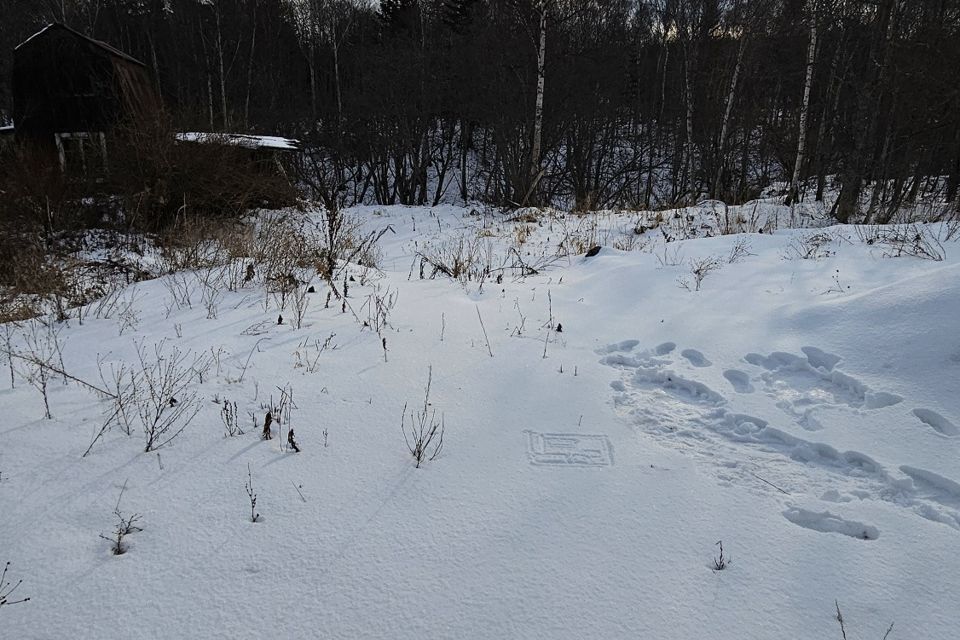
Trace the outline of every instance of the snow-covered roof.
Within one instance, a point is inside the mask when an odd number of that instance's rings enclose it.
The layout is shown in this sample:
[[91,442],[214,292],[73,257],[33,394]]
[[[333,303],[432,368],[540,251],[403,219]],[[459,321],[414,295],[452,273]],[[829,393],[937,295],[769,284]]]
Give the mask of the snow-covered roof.
[[225,133],[183,132],[176,134],[177,140],[185,142],[211,143],[232,145],[250,149],[267,149],[292,151],[300,149],[300,143],[296,140],[275,136],[263,136],[243,134]]
[[13,134],[15,130],[15,126],[14,125],[11,125],[7,126],[0,126],[0,135],[9,134]]

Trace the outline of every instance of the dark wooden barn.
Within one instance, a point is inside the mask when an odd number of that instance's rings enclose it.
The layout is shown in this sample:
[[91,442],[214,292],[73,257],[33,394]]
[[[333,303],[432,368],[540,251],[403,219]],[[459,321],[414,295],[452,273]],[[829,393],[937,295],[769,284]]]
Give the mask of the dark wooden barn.
[[133,124],[155,115],[163,107],[147,65],[109,45],[86,36],[62,24],[51,24],[15,47],[12,85],[16,136],[18,142],[31,144],[58,154],[61,166],[66,170],[79,170],[86,173],[106,164],[106,135],[123,121]]

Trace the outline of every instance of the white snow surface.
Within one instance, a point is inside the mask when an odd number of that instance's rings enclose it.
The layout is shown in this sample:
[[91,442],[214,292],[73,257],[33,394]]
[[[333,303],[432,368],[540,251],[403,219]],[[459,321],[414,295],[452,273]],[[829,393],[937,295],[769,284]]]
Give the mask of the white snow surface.
[[[957,639],[960,611],[955,602],[960,566],[960,246],[946,241],[944,261],[886,257],[847,227],[833,227],[830,254],[816,260],[788,259],[790,245],[811,231],[782,230],[663,243],[652,231],[624,252],[630,219],[606,213],[602,225],[569,215],[526,225],[457,208],[365,207],[351,210],[369,230],[392,228],[380,241],[380,271],[353,267],[346,314],[318,277],[303,327],[295,331],[255,286],[224,295],[215,320],[198,304],[166,315],[163,279],[134,284],[139,321],[120,335],[119,320],[89,318],[62,328],[64,366],[74,376],[98,382],[97,362],[134,361],[137,341],[220,356],[202,385],[203,407],[181,436],[158,453],[143,453],[143,435],[113,429],[82,459],[109,403],[77,385],[51,381],[52,420],[43,419],[43,399],[22,377],[0,392],[0,554],[26,603],[0,607],[0,638],[630,638],[715,639],[840,638],[834,601],[842,608],[849,638],[880,638],[893,621],[890,638]],[[415,252],[477,236],[496,267],[514,245],[526,263],[543,267],[524,278],[508,269],[501,284],[420,278]],[[444,450],[416,469],[399,430],[403,405],[418,406],[432,365],[431,405],[445,421]],[[264,442],[248,416],[288,383],[294,391],[292,422],[303,452],[286,451],[281,436]],[[541,265],[570,229],[586,226],[604,247],[594,258],[572,255]],[[112,531],[117,497],[125,484],[120,510],[143,515],[124,555],[114,556],[100,535]],[[375,290],[394,295],[384,361],[381,338],[360,323]],[[677,285],[690,275],[689,259],[713,255],[724,259],[695,292]],[[313,373],[295,365],[298,345],[335,334]],[[223,399],[236,400],[245,434],[227,438],[219,416]],[[250,465],[261,520],[253,524],[244,488]],[[741,240],[751,253],[732,265],[725,259]],[[730,565],[714,570],[720,539]]]

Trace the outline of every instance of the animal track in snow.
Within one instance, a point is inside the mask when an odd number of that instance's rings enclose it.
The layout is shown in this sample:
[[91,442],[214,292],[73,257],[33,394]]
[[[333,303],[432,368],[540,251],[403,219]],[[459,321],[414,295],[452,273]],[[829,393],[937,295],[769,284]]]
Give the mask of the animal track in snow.
[[794,507],[792,507],[783,512],[784,517],[789,521],[799,526],[816,531],[826,533],[839,533],[854,538],[864,540],[876,540],[879,536],[879,530],[874,526],[844,519],[827,511],[823,512],[816,512]]
[[[839,450],[828,444],[795,435],[798,427],[808,433],[825,429],[817,415],[828,410],[875,411],[902,401],[897,395],[874,391],[855,378],[835,368],[842,359],[814,347],[804,347],[803,356],[787,353],[749,354],[743,359],[763,370],[754,376],[735,368],[721,372],[737,393],[728,397],[695,378],[701,374],[710,376],[710,369],[700,366],[683,349],[674,360],[674,342],[642,351],[637,341],[625,341],[599,350],[601,362],[620,371],[620,378],[611,382],[615,409],[651,436],[715,466],[720,482],[742,484],[768,491],[756,478],[788,494],[806,494],[816,497],[836,496],[838,502],[855,498],[880,500],[909,509],[925,518],[960,529],[960,484],[931,472],[904,466],[892,471],[865,453]],[[738,411],[735,405],[757,386],[771,399],[770,408],[780,407],[791,419],[785,426],[783,417],[772,419]],[[950,431],[953,425],[932,411],[919,410],[913,414],[934,429]],[[856,528],[842,524],[842,519],[802,517],[796,519],[814,523],[809,528],[850,529],[857,536]]]
[[960,435],[960,430],[952,423],[941,415],[931,410],[922,408],[916,408],[912,412],[919,420],[939,433],[943,435],[952,437]]

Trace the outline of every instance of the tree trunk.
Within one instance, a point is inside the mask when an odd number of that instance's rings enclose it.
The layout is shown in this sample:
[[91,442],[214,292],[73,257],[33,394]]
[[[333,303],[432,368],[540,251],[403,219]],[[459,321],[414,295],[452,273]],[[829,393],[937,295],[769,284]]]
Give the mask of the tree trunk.
[[229,129],[229,122],[227,104],[227,99],[225,85],[225,78],[223,48],[221,25],[221,17],[219,3],[215,8],[215,13],[217,33],[217,47],[220,93],[223,130],[226,131]]
[[543,109],[545,86],[545,60],[547,36],[547,9],[546,4],[542,2],[540,8],[539,38],[537,72],[537,88],[535,108],[533,137],[530,160],[531,161],[529,173],[530,185],[528,189],[528,193],[521,204],[525,206],[541,175],[541,156],[543,120]]
[[693,93],[690,63],[689,42],[684,41],[684,75],[686,118],[686,141],[682,166],[682,187],[680,195],[685,198],[691,195],[693,155]]
[[244,125],[245,129],[249,129],[249,118],[252,82],[253,76],[254,58],[256,41],[257,25],[257,5],[254,1],[252,12],[252,19],[253,21],[251,33],[251,42],[249,52],[247,74],[247,83],[244,108]]
[[744,33],[741,38],[738,50],[737,58],[728,93],[717,149],[717,169],[712,192],[712,198],[719,198],[721,194],[721,188],[725,164],[725,145],[734,102],[737,85],[742,66],[743,57],[748,37],[748,33]]
[[815,66],[818,35],[816,8],[812,5],[810,23],[810,38],[807,55],[807,62],[803,101],[800,116],[797,152],[788,197],[788,203],[792,207],[799,198],[799,182],[802,165],[804,161],[806,152],[807,125],[811,91]]
[[315,63],[315,45],[314,38],[311,36],[308,52],[308,66],[310,77],[311,105],[311,129],[315,129],[318,116],[317,89]]

